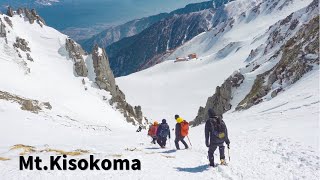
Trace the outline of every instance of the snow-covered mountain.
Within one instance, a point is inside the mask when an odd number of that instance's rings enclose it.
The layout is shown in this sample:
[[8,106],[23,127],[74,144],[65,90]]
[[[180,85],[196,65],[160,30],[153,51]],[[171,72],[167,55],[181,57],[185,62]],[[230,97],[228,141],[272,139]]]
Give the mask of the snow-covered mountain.
[[[110,45],[106,49],[110,57],[110,63],[116,77],[130,74],[149,67],[162,61],[172,51],[197,35],[208,30],[223,21],[225,17],[222,6],[230,0],[215,0],[201,3],[191,4],[181,9],[174,11],[167,15],[168,17],[157,21],[136,35],[124,38]],[[144,43],[144,47],[140,45]]]
[[57,0],[36,0],[35,2],[41,5],[48,6],[50,6],[54,4],[54,3],[58,3],[61,1]]
[[13,0],[1,0],[0,5],[0,10],[4,10],[8,7],[10,6],[17,7],[35,7],[39,8],[40,7],[45,7],[60,4],[61,2],[61,0]]
[[[96,47],[91,54],[86,54],[81,46],[68,37],[53,29],[46,26],[44,20],[39,16],[35,10],[24,9],[20,8],[15,11],[9,7],[7,15],[1,15],[1,44],[0,48],[1,56],[1,79],[1,90],[2,95],[1,100],[13,101],[19,104],[24,108],[25,104],[33,111],[46,110],[41,106],[44,101],[51,109],[42,113],[66,119],[89,123],[112,124],[123,124],[123,118],[134,124],[143,124],[143,118],[140,106],[133,107],[126,102],[125,96],[115,83],[114,77],[109,65],[108,57],[103,49]],[[11,78],[7,78],[10,73]]]
[[212,1],[209,1],[189,4],[182,8],[173,11],[169,13],[162,13],[155,15],[138,19],[133,20],[126,23],[114,27],[110,27],[98,34],[88,39],[81,40],[81,44],[86,50],[90,51],[95,44],[99,44],[98,45],[105,48],[113,43],[118,41],[124,38],[133,36],[140,33],[144,30],[157,22],[166,18],[169,18],[175,15],[190,14],[190,13],[212,8],[220,6],[229,1],[225,0],[216,0]]
[[[161,116],[169,118],[166,114],[174,114],[178,112],[183,112],[188,109],[185,115],[187,119],[192,120],[197,116],[199,106],[206,104],[209,95],[214,94],[216,87],[222,85],[227,78],[239,70],[244,77],[247,74],[254,74],[244,80],[245,87],[250,91],[253,82],[258,74],[264,73],[267,69],[255,65],[268,65],[267,67],[273,67],[279,62],[284,46],[300,29],[317,15],[317,1],[315,1],[309,6],[312,1],[299,0],[291,1],[284,0],[272,1],[241,0],[229,3],[224,7],[225,17],[226,20],[220,23],[209,31],[200,34],[175,50],[171,54],[164,62],[153,67],[125,77],[117,78],[117,81],[123,89],[129,93],[129,102],[139,102],[146,108],[146,112],[150,118]],[[175,57],[184,57],[191,53],[197,53],[199,59],[178,63],[174,63]],[[246,92],[241,96],[235,96],[232,99],[232,108],[236,108],[240,101],[250,92]],[[145,90],[153,94],[149,99],[138,98],[145,94]],[[154,112],[153,109],[163,108],[166,107],[165,110]],[[253,57],[255,49],[259,49],[259,54]],[[181,105],[180,102],[185,102],[187,97],[189,103]],[[228,110],[230,106],[228,103],[223,109]],[[276,55],[281,55],[272,61],[272,57]],[[173,93],[175,97],[166,96]],[[135,85],[136,89],[131,89],[132,85]],[[192,96],[187,94],[192,90]],[[284,33],[284,35],[277,33],[277,31]],[[268,49],[263,47],[268,45]],[[166,86],[171,87],[175,88],[166,88]],[[251,83],[247,83],[249,79]]]
[[[165,61],[145,70],[127,76],[114,79],[106,53],[103,49],[96,46],[91,54],[85,53],[81,46],[65,35],[45,25],[44,21],[36,12],[25,9],[14,11],[8,11],[10,16],[0,14],[0,179],[149,179],[306,179],[314,180],[319,178],[319,113],[319,27],[318,0],[236,0],[225,5],[222,9],[224,17],[216,25],[190,39],[163,57]],[[93,154],[97,158],[140,160],[142,165],[141,171],[57,171],[20,171],[17,164],[20,155],[42,157],[46,164],[48,156],[61,154],[89,160],[89,155]],[[171,129],[175,125],[174,115],[178,114],[195,125],[189,131],[190,150],[176,151],[172,139],[168,139],[167,150],[151,144],[146,131],[135,133],[136,128],[125,121],[131,118],[133,123],[143,123],[140,107],[134,108],[128,104],[141,104],[145,115],[152,120],[167,119]],[[227,125],[231,142],[230,154],[226,152],[228,166],[208,167],[207,150],[204,140],[204,122],[208,107],[214,108],[218,114],[222,114]],[[198,59],[174,63],[175,57],[184,57],[191,53],[197,53]],[[219,159],[217,153],[214,158]]]

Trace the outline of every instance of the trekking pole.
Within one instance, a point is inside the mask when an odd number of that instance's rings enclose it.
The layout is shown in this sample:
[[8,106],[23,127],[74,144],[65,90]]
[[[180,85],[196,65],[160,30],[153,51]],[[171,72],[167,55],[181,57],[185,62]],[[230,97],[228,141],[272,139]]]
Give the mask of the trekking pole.
[[228,151],[229,163],[230,161],[230,152],[228,147]]
[[191,142],[188,136],[187,137],[189,142],[192,148],[192,146]]

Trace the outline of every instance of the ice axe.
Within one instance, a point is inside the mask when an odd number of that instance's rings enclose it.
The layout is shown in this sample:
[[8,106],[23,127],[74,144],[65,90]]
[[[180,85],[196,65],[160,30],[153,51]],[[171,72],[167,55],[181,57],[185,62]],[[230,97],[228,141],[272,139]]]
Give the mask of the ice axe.
[[229,163],[230,161],[230,150],[229,152],[230,148],[228,146],[228,151]]
[[189,142],[192,148],[192,146],[191,142],[188,136],[187,137]]

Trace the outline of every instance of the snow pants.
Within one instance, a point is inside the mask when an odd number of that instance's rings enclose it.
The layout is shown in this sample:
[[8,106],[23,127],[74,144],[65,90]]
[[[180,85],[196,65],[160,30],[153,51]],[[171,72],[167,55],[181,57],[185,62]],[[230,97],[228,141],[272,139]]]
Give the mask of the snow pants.
[[165,147],[166,145],[167,138],[165,137],[166,138],[161,137],[158,137],[157,142],[161,147]]
[[176,148],[177,149],[179,150],[180,149],[179,145],[179,141],[181,141],[184,145],[186,149],[188,149],[188,145],[187,144],[184,140],[184,137],[176,137],[175,142],[174,140]]
[[214,165],[214,153],[217,148],[218,146],[219,148],[220,160],[223,159],[225,159],[225,152],[224,154],[225,146],[223,145],[210,145],[209,148],[208,152],[208,156],[210,164],[210,165]]
[[152,136],[152,142],[150,143],[156,144],[157,138],[155,135],[153,138]]

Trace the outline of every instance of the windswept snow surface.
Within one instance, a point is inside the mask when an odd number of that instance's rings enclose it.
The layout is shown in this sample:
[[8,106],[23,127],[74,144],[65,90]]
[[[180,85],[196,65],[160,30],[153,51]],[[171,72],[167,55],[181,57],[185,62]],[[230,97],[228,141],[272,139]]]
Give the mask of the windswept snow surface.
[[[168,141],[166,149],[161,149],[157,146],[150,144],[151,139],[147,138],[145,129],[140,133],[126,129],[109,132],[97,129],[87,128],[76,122],[58,121],[45,114],[37,115],[22,111],[16,105],[9,103],[1,103],[0,114],[5,125],[0,127],[1,136],[0,157],[10,158],[10,161],[0,161],[0,179],[111,179],[168,179],[268,179],[301,179],[316,180],[319,176],[319,124],[318,120],[319,112],[319,84],[319,72],[313,71],[289,89],[272,100],[256,106],[244,112],[227,113],[224,118],[228,126],[231,143],[229,166],[219,166],[215,168],[208,167],[207,152],[204,141],[204,125],[191,129],[189,136],[193,146],[188,150],[175,151],[173,139]],[[37,149],[54,148],[68,151],[76,149],[88,150],[98,158],[115,158],[140,159],[142,164],[142,171],[18,171],[18,151],[8,150],[13,143],[21,143],[35,146]],[[36,152],[29,155],[40,156],[46,164],[49,155],[54,155],[54,153]],[[88,154],[75,157],[90,159]],[[215,157],[218,161],[218,153],[216,152]],[[229,157],[226,151],[227,160]]]
[[[175,133],[171,131],[172,139],[168,141],[166,149],[161,149],[156,145],[152,145],[146,131],[135,133],[136,128],[125,122],[121,114],[110,107],[103,97],[111,98],[109,94],[96,88],[92,81],[94,77],[90,55],[85,58],[91,75],[85,79],[87,90],[86,92],[80,78],[74,76],[72,59],[68,59],[64,47],[66,36],[48,27],[41,28],[36,23],[31,25],[15,15],[13,19],[13,28],[7,36],[11,45],[17,36],[27,40],[31,49],[31,56],[35,60],[24,65],[13,49],[0,38],[0,90],[9,92],[24,97],[38,100],[42,102],[48,101],[54,109],[41,111],[37,114],[21,110],[20,105],[8,101],[0,100],[0,179],[122,179],[247,179],[251,180],[262,179],[318,179],[320,169],[319,158],[319,70],[317,69],[307,74],[300,80],[273,99],[241,112],[228,112],[223,116],[228,127],[231,143],[230,156],[225,152],[229,166],[208,167],[207,152],[204,141],[204,124],[191,129],[189,137],[193,146],[188,150],[175,151],[173,139]],[[251,50],[259,46],[267,37],[255,39],[247,34],[247,39],[231,39],[238,36],[230,30],[225,37],[231,37],[222,45],[209,47],[208,51],[199,53],[200,59],[181,63],[174,63],[170,60],[138,73],[117,79],[129,102],[142,105],[143,111],[150,119],[159,121],[163,118],[167,119],[172,129],[175,123],[172,117],[177,114],[191,121],[195,116],[200,105],[204,105],[206,99],[214,93],[215,87],[219,85],[234,71],[245,65],[245,61]],[[50,155],[57,155],[56,153],[41,151],[49,148],[66,151],[81,149],[90,151],[80,156],[71,157],[77,159],[84,158],[89,159],[90,154],[101,159],[140,159],[142,171],[79,171],[19,171],[19,158],[20,150],[9,150],[16,144],[32,145],[37,150],[26,155],[39,156],[47,163]],[[216,60],[216,53],[232,42],[237,42],[236,46],[242,47],[235,52],[228,52],[224,58]],[[267,29],[256,28],[253,33],[263,35]],[[298,1],[303,3],[294,4],[303,8],[310,1]],[[251,21],[253,27],[259,23]],[[206,37],[205,32],[198,37]],[[295,11],[299,7],[291,6]],[[215,156],[218,163],[218,151]],[[32,71],[28,74],[26,68]]]

